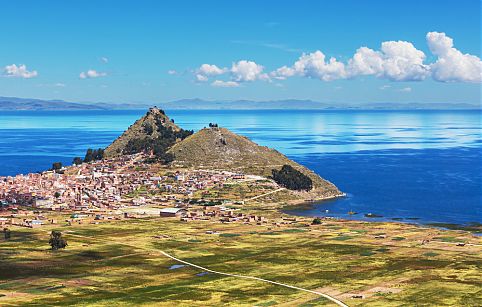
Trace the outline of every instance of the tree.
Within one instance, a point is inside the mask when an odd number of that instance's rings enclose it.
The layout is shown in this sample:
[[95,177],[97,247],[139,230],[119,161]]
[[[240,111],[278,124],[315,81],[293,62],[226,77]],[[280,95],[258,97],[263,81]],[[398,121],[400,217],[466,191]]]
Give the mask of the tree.
[[11,232],[8,228],[4,228],[3,233],[4,231],[4,236],[5,240],[9,240],[11,237]]
[[272,177],[275,182],[288,189],[293,190],[311,190],[313,185],[312,180],[307,176],[295,169],[289,165],[284,165],[279,171],[275,169],[272,170]]
[[60,162],[54,162],[52,165],[52,170],[56,171],[61,169],[62,167],[62,163]]
[[100,148],[94,150],[90,148],[88,150],[87,148],[86,154],[83,161],[84,162],[86,163],[98,160],[102,160],[104,155],[104,149]]
[[79,165],[83,163],[83,162],[82,158],[78,157],[74,157],[73,162],[74,165]]
[[59,198],[61,195],[57,190],[54,194],[55,199],[56,198]]
[[88,163],[89,162],[93,161],[93,151],[90,147],[89,149],[87,149],[84,159],[84,162]]
[[49,243],[51,246],[52,250],[56,250],[64,248],[68,245],[66,240],[62,237],[62,233],[60,231],[56,231],[54,229],[51,233]]
[[320,218],[318,217],[314,219],[313,218],[312,224],[314,225],[318,225],[322,224],[322,222]]

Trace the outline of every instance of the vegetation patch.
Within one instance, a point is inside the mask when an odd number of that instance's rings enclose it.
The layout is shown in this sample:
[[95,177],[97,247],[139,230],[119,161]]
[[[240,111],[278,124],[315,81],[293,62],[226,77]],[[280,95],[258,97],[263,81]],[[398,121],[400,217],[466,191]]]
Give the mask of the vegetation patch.
[[275,182],[284,187],[291,190],[311,190],[313,186],[312,180],[307,176],[289,165],[283,165],[281,170],[272,169],[272,177]]

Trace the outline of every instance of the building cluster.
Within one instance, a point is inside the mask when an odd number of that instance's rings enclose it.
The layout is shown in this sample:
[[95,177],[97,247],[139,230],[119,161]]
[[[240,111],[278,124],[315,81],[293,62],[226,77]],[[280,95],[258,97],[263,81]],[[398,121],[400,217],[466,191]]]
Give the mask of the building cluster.
[[185,220],[192,219],[199,219],[218,218],[224,222],[228,222],[241,220],[263,222],[263,218],[255,217],[247,217],[241,214],[237,214],[231,210],[226,211],[217,206],[206,206],[204,210],[193,209],[188,202],[198,190],[205,192],[210,189],[247,180],[265,179],[257,176],[246,175],[224,171],[200,170],[173,171],[164,175],[160,175],[145,163],[142,154],[137,154],[113,159],[106,159],[70,167],[59,172],[50,171],[5,177],[0,177],[0,208],[3,212],[0,216],[0,224],[7,223],[6,217],[8,212],[14,212],[10,217],[10,223],[29,227],[34,227],[42,224],[56,222],[44,219],[40,216],[29,219],[18,214],[26,207],[71,213],[73,217],[66,222],[75,223],[85,220],[98,221],[96,220],[133,217],[128,213],[122,212],[123,208],[130,208],[134,206],[143,207],[147,205],[169,206],[161,209],[158,214],[162,216],[178,216]]

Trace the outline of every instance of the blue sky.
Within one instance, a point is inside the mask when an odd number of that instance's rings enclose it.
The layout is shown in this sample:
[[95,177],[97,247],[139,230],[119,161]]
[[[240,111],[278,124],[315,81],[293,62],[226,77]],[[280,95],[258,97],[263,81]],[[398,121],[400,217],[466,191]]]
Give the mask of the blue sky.
[[[1,1],[0,96],[9,96],[76,101],[137,102],[157,102],[196,97],[211,100],[249,100],[306,99],[335,103],[394,102],[459,102],[480,103],[480,88],[481,9],[479,0],[440,1],[160,1],[16,1]],[[337,58],[330,64],[330,57]],[[389,42],[382,48],[382,42]],[[358,52],[361,47],[368,48]]]

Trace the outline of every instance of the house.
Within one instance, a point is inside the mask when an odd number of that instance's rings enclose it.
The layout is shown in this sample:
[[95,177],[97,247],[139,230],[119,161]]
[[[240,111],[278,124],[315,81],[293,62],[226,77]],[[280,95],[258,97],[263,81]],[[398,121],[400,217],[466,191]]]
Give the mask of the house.
[[182,208],[164,208],[160,210],[160,216],[163,217],[177,217],[184,216],[187,214],[187,210]]

